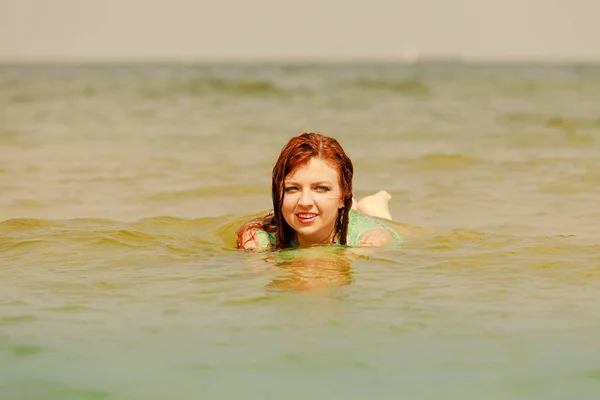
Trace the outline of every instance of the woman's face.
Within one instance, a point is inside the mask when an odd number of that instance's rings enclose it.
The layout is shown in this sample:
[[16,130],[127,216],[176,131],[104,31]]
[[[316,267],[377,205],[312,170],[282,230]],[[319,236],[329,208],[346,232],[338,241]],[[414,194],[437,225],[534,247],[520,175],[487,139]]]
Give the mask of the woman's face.
[[338,215],[338,211],[343,205],[343,199],[339,181],[339,172],[320,158],[313,158],[305,165],[298,168],[285,178],[284,185],[284,194],[282,206],[282,213],[284,218],[297,234],[296,244],[302,247],[319,244],[331,244],[335,231],[335,226]]

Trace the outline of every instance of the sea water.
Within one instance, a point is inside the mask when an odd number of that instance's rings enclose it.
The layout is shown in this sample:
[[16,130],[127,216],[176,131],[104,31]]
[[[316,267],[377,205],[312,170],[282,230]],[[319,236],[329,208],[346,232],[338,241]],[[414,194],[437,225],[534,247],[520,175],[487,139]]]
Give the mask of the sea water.
[[[1,65],[0,69],[0,399],[210,399],[214,398],[477,399],[597,399],[600,392],[600,65],[461,64],[270,64]],[[236,251],[234,231],[247,217],[270,210],[271,169],[284,143],[294,134],[318,130],[337,138],[355,163],[354,195],[359,198],[385,188],[392,196],[390,225],[405,236],[401,249],[298,251],[291,256]]]

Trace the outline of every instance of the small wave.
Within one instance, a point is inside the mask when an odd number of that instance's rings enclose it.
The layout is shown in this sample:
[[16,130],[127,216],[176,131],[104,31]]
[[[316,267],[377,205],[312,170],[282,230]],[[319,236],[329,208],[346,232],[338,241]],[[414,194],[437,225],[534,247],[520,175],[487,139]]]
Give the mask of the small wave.
[[559,93],[563,94],[569,92],[579,92],[585,88],[585,82],[582,80],[559,80],[555,81],[549,80],[519,80],[517,81],[504,83],[501,87],[503,94],[510,96],[523,96],[544,95],[554,93]]
[[19,138],[20,135],[18,131],[14,130],[4,129],[0,129],[0,142],[12,142]]
[[360,78],[349,82],[349,86],[361,89],[371,90],[388,91],[410,95],[427,95],[430,91],[428,85],[421,81],[413,79],[403,79],[399,80],[371,78]]
[[[597,142],[596,134],[600,123],[600,119],[564,116],[550,116],[542,114],[532,113],[508,113],[502,118],[507,122],[512,123],[549,128],[560,134],[554,135],[551,139],[556,144],[562,141],[567,144],[584,145]],[[531,133],[527,135],[522,134],[508,137],[521,144],[533,144],[546,143],[549,141],[547,133]]]
[[556,194],[563,196],[579,194],[583,196],[587,195],[592,198],[597,196],[597,192],[594,188],[600,187],[600,170],[596,168],[588,167],[585,171],[581,171],[568,173],[564,173],[560,176],[556,177],[551,181],[538,184],[540,189],[543,193]]
[[597,120],[578,118],[556,117],[552,117],[547,120],[546,125],[550,127],[561,129],[565,134],[564,138],[567,143],[574,144],[585,144],[594,143],[596,139],[591,132],[586,132],[587,129],[596,129]]
[[16,78],[12,78],[4,79],[0,78],[0,89],[5,90],[13,90],[18,89],[23,86],[23,81],[20,79]]
[[44,263],[50,258],[69,263],[75,259],[84,263],[90,256],[105,259],[121,259],[125,254],[130,257],[136,254],[155,257],[186,258],[202,258],[235,250],[235,229],[249,218],[242,216],[227,215],[220,217],[189,219],[165,216],[148,218],[126,223],[112,220],[84,218],[67,220],[13,219],[0,222],[0,250],[5,260],[37,260]]
[[424,155],[421,159],[424,163],[434,166],[439,167],[461,167],[477,165],[485,163],[485,160],[478,158],[457,154],[435,153]]
[[409,167],[420,169],[457,168],[465,168],[482,165],[488,162],[487,160],[480,158],[463,155],[454,153],[455,154],[447,153],[431,153],[422,156],[416,159],[408,158],[395,158],[392,162],[399,164],[405,165]]
[[47,243],[47,241],[40,239],[22,239],[8,238],[2,237],[4,238],[0,238],[0,252],[7,254],[10,251],[33,248],[38,247]]
[[261,186],[253,185],[231,185],[227,186],[205,186],[198,188],[185,190],[164,192],[157,193],[149,196],[149,200],[156,200],[160,201],[190,198],[195,198],[213,196],[229,196],[252,195],[260,195],[268,192],[269,189]]
[[[415,258],[419,259],[424,257],[440,260],[432,264],[433,267],[448,268],[497,268],[504,271],[506,266],[511,264],[518,265],[532,269],[559,269],[568,274],[573,271],[573,275],[592,273],[597,276],[597,266],[589,262],[590,257],[598,257],[600,245],[573,235],[558,235],[525,237],[507,234],[497,234],[473,230],[458,229],[449,231],[433,232],[410,240],[404,247],[404,253],[405,259]],[[574,269],[579,260],[581,267]],[[464,257],[465,251],[469,252],[469,257]]]
[[546,119],[545,124],[550,127],[565,128],[569,129],[580,128],[595,128],[600,126],[600,117],[595,119],[593,118],[569,117],[561,116],[555,116]]
[[16,218],[14,219],[10,219],[0,222],[0,232],[4,233],[12,231],[27,230],[25,229],[48,227],[58,227],[62,225],[58,222],[47,220],[36,219],[22,218]]
[[163,98],[175,95],[185,95],[193,97],[208,94],[220,93],[238,95],[271,95],[283,93],[283,89],[273,82],[266,80],[240,80],[216,78],[195,78],[181,82],[169,82],[164,85],[149,86],[142,89],[142,96],[148,98]]

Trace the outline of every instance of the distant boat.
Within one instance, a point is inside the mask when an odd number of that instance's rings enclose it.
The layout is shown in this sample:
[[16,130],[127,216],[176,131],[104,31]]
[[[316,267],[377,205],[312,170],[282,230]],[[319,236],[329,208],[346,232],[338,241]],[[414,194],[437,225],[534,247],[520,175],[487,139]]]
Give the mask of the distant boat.
[[464,61],[462,57],[458,55],[421,55],[413,62],[419,64],[462,64]]
[[446,54],[426,53],[422,53],[416,50],[412,49],[408,49],[403,52],[402,57],[406,62],[413,64],[461,64],[465,62],[462,56],[458,54]]

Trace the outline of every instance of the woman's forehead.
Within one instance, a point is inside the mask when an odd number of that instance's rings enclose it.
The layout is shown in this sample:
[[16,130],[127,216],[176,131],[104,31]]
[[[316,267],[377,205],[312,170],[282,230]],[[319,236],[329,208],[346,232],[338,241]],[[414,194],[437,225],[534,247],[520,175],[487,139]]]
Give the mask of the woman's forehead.
[[284,180],[313,179],[324,181],[330,180],[333,183],[338,181],[339,174],[337,168],[319,158],[312,158],[306,163],[299,166],[288,174]]

